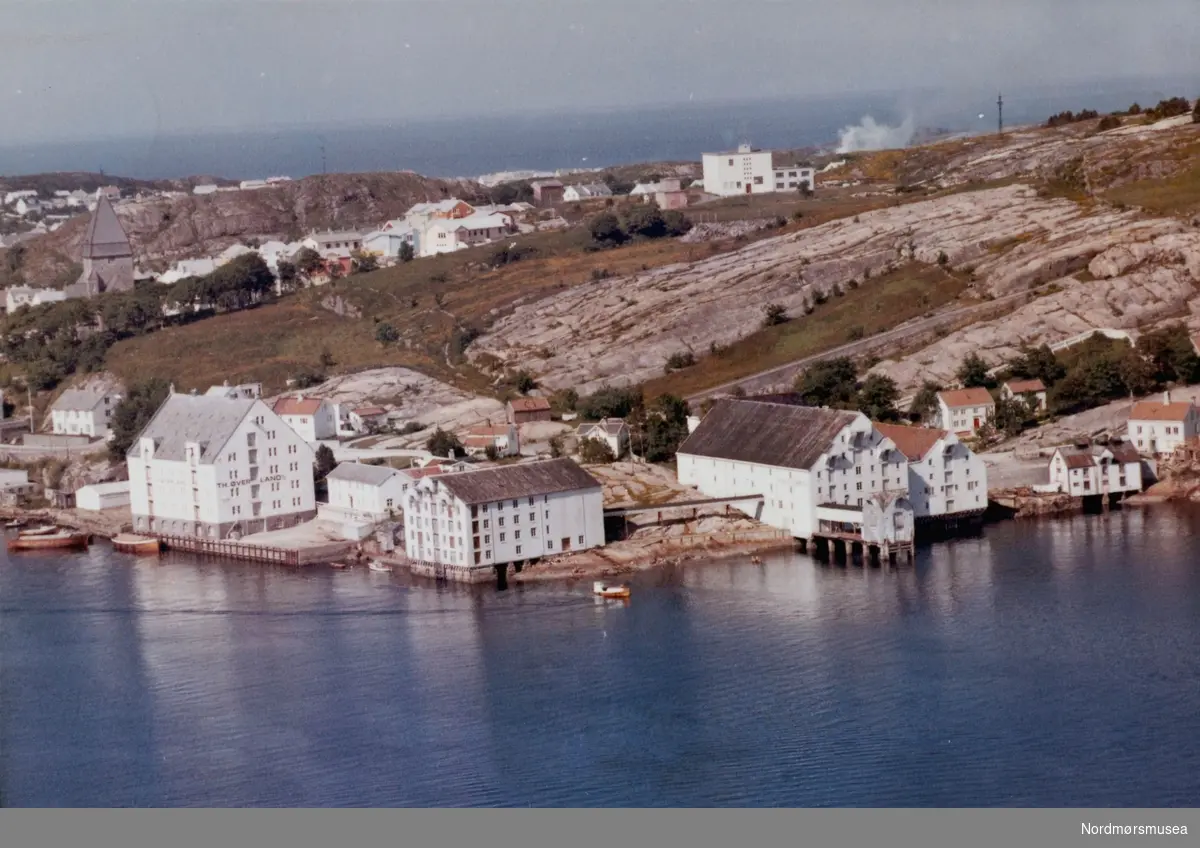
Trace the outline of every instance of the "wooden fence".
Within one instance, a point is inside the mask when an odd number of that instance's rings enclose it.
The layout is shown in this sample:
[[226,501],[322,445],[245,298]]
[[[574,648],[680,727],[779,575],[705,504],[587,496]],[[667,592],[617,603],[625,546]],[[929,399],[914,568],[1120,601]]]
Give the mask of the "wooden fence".
[[250,561],[274,563],[286,565],[300,565],[300,551],[277,548],[226,540],[216,540],[193,537],[156,535],[166,549],[195,553],[200,555]]

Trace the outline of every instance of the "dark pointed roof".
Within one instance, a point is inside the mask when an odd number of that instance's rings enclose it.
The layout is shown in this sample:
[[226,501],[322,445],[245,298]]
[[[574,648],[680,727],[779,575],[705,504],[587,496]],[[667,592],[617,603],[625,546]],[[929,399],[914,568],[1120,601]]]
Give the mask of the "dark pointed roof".
[[132,256],[132,250],[128,239],[109,200],[103,194],[99,199],[96,207],[92,214],[85,236],[82,251],[82,258],[103,259]]
[[847,411],[762,401],[756,398],[719,400],[677,451],[682,454],[797,469],[810,469],[819,457],[828,450],[841,430],[856,420],[858,413]]

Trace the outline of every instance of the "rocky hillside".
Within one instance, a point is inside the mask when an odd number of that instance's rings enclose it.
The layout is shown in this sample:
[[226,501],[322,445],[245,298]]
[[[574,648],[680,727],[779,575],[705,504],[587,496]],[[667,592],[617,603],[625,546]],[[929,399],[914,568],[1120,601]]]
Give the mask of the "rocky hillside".
[[779,303],[794,317],[813,297],[893,270],[903,262],[935,263],[971,275],[970,297],[979,303],[1029,292],[1029,301],[1013,300],[1013,314],[970,326],[881,367],[908,390],[927,377],[948,381],[967,351],[977,351],[994,364],[1008,358],[1021,344],[1059,341],[1096,327],[1135,328],[1200,311],[1200,233],[1187,213],[1188,195],[1177,193],[1179,215],[1156,214],[1118,202],[1105,202],[1107,192],[1187,174],[1200,163],[1200,126],[1175,118],[1155,125],[1131,125],[1101,134],[1077,125],[1061,130],[1025,130],[999,138],[963,140],[863,157],[850,164],[848,177],[910,185],[919,179],[942,191],[936,196],[874,211],[756,243],[732,253],[579,286],[523,306],[494,324],[474,350],[530,369],[546,386],[592,389],[604,382],[631,383],[658,376],[670,355],[689,351],[701,361],[712,345],[725,346],[759,330],[765,304]]
[[[151,199],[121,203],[116,210],[131,239],[140,264],[165,266],[174,258],[215,253],[234,242],[250,238],[295,239],[313,229],[370,227],[400,215],[415,203],[454,195],[469,199],[483,199],[485,189],[471,181],[436,180],[407,172],[391,173],[343,174],[313,176],[251,191],[221,192],[209,195]],[[80,215],[52,234],[27,242],[26,277],[32,281],[54,278],[73,261],[78,261],[80,244],[88,219]]]

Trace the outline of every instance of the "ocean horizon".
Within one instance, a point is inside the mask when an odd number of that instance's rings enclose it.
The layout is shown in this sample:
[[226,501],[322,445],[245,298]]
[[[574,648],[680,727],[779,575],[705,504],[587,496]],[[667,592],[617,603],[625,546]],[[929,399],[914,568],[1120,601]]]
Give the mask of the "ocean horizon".
[[[0,175],[88,171],[145,179],[170,179],[201,175],[235,179],[383,171],[413,171],[430,177],[473,178],[502,171],[600,168],[639,162],[696,161],[702,152],[732,148],[742,141],[773,149],[817,148],[835,150],[849,128],[856,128],[859,140],[878,139],[881,146],[904,146],[915,130],[934,129],[956,132],[988,132],[996,126],[995,91],[972,93],[867,93],[787,99],[684,103],[589,111],[422,119],[315,127],[283,127],[257,130],[176,133],[0,146]],[[1184,81],[1155,79],[1100,82],[1005,94],[1005,123],[1009,126],[1039,122],[1062,109],[1118,110],[1137,100],[1144,105],[1184,91]]]

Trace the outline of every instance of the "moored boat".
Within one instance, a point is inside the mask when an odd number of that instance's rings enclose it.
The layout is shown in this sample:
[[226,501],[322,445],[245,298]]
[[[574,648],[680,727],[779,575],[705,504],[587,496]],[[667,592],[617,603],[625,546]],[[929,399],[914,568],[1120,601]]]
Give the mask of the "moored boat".
[[598,596],[605,598],[626,599],[631,596],[631,591],[629,587],[625,585],[619,585],[611,586],[598,581],[593,583],[593,593]]
[[133,534],[120,533],[111,540],[115,550],[135,554],[157,554],[161,552],[161,542],[158,538],[140,536]]
[[40,526],[20,531],[19,536],[26,537],[41,536],[61,532],[60,528],[56,526]]
[[12,551],[63,548],[86,548],[90,541],[90,536],[86,533],[64,530],[60,530],[52,533],[42,533],[31,535],[21,535],[8,541],[7,550]]
[[7,522],[5,526],[8,529],[16,529],[23,528],[26,522],[22,520],[18,519],[11,521]]
[[332,562],[330,564],[332,568],[337,569],[344,569],[347,567],[345,562]]
[[368,567],[371,571],[378,572],[390,572],[393,570],[391,565],[375,560],[371,560]]

